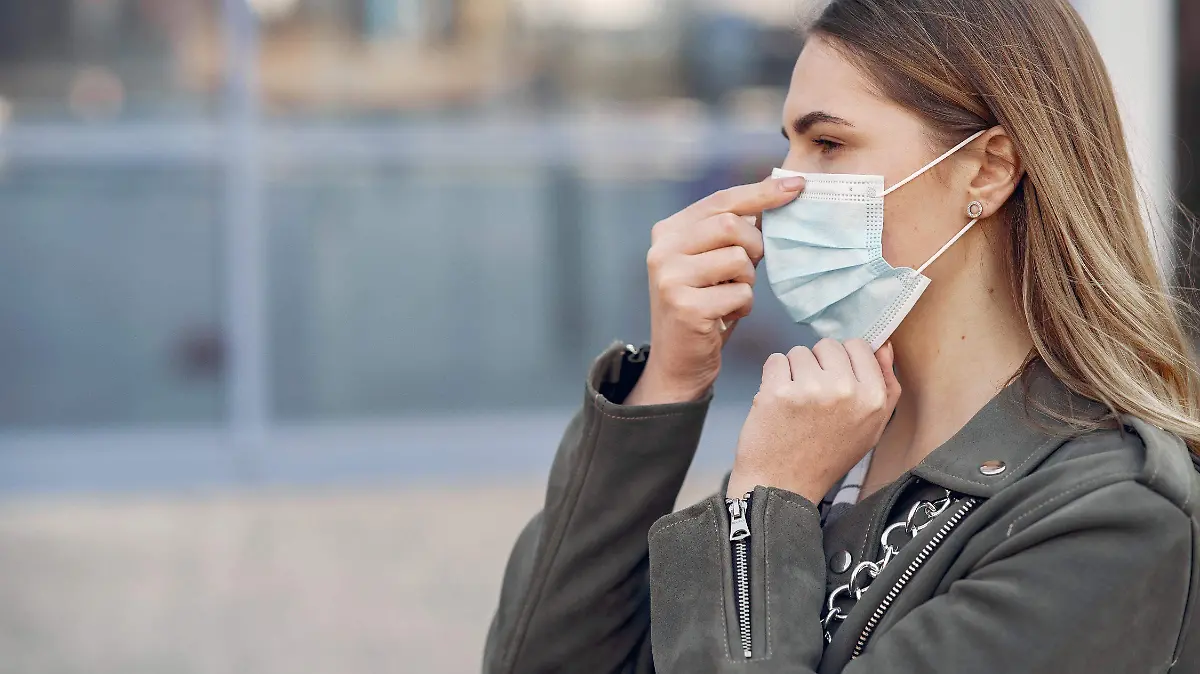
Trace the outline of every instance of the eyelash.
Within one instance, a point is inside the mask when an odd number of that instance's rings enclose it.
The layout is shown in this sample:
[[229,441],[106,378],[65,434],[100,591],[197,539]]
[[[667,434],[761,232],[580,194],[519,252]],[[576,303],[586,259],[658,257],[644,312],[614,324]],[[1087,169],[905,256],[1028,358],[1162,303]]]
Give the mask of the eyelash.
[[821,154],[826,155],[831,154],[843,146],[842,144],[825,138],[817,138],[812,140],[813,144],[821,148]]

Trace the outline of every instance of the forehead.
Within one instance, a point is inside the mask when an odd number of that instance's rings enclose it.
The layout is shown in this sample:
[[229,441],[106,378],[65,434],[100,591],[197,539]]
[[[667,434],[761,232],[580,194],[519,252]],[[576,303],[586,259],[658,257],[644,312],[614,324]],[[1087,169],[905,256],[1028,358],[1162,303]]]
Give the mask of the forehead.
[[903,135],[908,132],[919,133],[924,127],[920,118],[897,103],[879,93],[873,81],[842,55],[839,50],[820,37],[812,37],[807,42],[795,65],[783,113],[784,128],[790,127],[793,121],[817,110],[849,121],[859,133],[880,133],[888,136]]
[[819,37],[812,37],[807,42],[794,67],[785,107],[785,117],[795,117],[814,110],[820,110],[848,118],[849,114],[863,105],[879,105],[884,102],[873,93],[870,83],[856,67],[843,57],[841,53]]

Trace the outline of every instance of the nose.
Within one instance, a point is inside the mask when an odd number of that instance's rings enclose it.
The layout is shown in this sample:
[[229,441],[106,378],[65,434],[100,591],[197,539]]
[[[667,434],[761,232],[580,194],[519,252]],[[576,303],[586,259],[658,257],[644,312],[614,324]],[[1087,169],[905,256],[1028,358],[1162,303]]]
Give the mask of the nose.
[[790,171],[809,173],[817,173],[821,172],[815,161],[811,157],[807,157],[793,150],[788,152],[780,168]]

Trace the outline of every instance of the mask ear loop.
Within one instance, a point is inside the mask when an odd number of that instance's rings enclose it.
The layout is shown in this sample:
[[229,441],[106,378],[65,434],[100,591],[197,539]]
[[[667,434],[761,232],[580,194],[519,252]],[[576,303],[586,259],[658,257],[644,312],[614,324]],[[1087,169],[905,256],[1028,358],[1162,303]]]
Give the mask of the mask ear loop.
[[884,191],[881,196],[886,196],[921,176],[949,157],[957,152],[985,133],[989,129],[985,129],[977,132],[919,170],[915,173]]
[[[921,176],[984,134],[989,129],[984,129],[975,133],[934,160],[918,171],[884,191],[881,196],[886,196]],[[972,220],[954,236],[925,263],[916,271],[921,274],[978,222],[978,218]]]
[[916,270],[918,274],[921,274],[955,243],[973,227],[978,221],[978,219],[973,219],[955,235],[925,263],[921,267]]

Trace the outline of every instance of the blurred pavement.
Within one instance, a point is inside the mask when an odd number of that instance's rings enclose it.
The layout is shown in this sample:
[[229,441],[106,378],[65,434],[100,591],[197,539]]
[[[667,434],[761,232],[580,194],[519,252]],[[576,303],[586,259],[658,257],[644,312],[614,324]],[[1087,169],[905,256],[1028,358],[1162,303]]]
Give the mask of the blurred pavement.
[[[195,495],[141,495],[27,499],[0,503],[0,633],[0,673],[160,674],[436,672],[440,674],[479,672],[482,647],[509,549],[526,520],[540,507],[543,485],[530,482],[505,486],[406,487],[344,490],[285,490]],[[688,481],[680,504],[693,503],[714,490],[720,477],[708,472]]]

